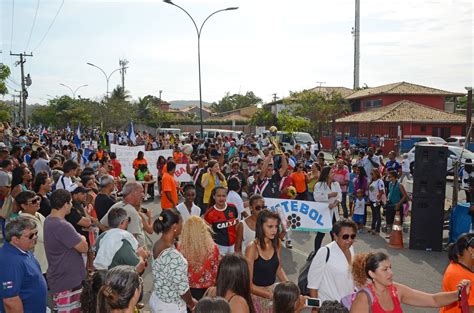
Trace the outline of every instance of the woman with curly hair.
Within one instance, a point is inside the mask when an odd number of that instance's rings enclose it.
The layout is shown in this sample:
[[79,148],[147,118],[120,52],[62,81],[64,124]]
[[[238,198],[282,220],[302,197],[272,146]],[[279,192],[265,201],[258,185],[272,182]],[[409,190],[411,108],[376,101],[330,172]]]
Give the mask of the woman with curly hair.
[[97,305],[97,295],[101,287],[103,286],[107,272],[107,270],[97,270],[93,275],[93,276],[83,281],[83,286],[80,300],[81,302],[81,307],[82,313],[96,313]]
[[190,216],[184,225],[180,238],[179,250],[188,262],[188,276],[191,293],[196,300],[200,300],[209,287],[213,286],[215,282],[220,258],[219,250],[212,237],[212,229],[198,216]]
[[371,312],[376,313],[381,313],[388,312],[399,313],[403,312],[400,304],[405,304],[417,307],[443,307],[460,301],[460,291],[462,286],[466,286],[467,293],[469,293],[471,281],[467,280],[460,280],[457,285],[457,289],[453,291],[430,294],[419,291],[393,281],[393,273],[390,260],[385,253],[379,252],[359,255],[354,258],[352,265],[352,273],[355,284],[361,287],[367,287],[368,292],[359,292],[356,296],[351,308],[350,312],[357,313]]

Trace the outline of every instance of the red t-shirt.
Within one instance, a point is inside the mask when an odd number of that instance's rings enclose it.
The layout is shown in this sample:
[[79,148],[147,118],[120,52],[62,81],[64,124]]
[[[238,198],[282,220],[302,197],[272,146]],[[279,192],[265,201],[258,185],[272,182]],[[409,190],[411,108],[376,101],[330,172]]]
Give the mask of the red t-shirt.
[[[280,191],[281,191],[290,186],[294,186],[294,184],[293,180],[291,176],[286,176],[284,177],[283,177],[281,182],[280,183]],[[289,199],[289,196],[285,193],[281,192],[280,194],[280,198],[283,199]]]
[[239,222],[238,215],[238,211],[236,207],[232,204],[227,203],[226,209],[222,210],[218,210],[215,206],[209,207],[204,216],[204,220],[211,226],[215,234],[214,239],[215,243],[222,246],[230,246],[234,245],[236,237],[236,227]]
[[115,160],[111,160],[111,163],[113,167],[113,176],[115,177],[119,177],[122,172],[122,170],[120,162],[118,160],[114,159]]

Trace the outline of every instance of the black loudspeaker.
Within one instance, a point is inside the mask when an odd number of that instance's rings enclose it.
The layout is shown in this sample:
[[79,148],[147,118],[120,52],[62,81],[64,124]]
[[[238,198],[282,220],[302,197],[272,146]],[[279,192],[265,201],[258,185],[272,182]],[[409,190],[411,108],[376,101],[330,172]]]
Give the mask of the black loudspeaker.
[[444,220],[444,211],[446,187],[447,164],[448,150],[447,146],[423,145],[417,145],[415,151],[415,165],[413,179],[413,197],[411,215],[411,222],[409,248],[419,250],[442,251],[443,230]]
[[447,169],[447,158],[449,152],[447,146],[433,145],[417,145],[415,149],[414,179],[414,184],[417,178],[422,179],[426,178],[438,180],[439,179],[446,179]]
[[415,197],[412,202],[409,248],[417,250],[442,251],[444,216],[444,198],[419,198]]

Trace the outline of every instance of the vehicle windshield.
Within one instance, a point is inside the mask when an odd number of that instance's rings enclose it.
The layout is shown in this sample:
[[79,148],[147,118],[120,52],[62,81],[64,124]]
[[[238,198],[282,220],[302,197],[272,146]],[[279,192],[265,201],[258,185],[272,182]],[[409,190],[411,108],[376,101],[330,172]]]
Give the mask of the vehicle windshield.
[[430,140],[431,142],[436,143],[443,144],[447,142],[443,139],[438,137],[431,137]]
[[474,153],[466,149],[464,149],[464,152],[462,148],[453,149],[454,147],[452,148],[458,157],[461,155],[461,151],[462,153],[462,158],[465,159],[469,159],[473,160],[474,158]]
[[309,142],[311,142],[313,144],[315,143],[313,139],[310,134],[306,133],[294,133],[294,138],[295,136],[296,143],[302,144],[306,144]]
[[445,141],[449,143],[450,142],[457,142],[457,138],[449,138]]

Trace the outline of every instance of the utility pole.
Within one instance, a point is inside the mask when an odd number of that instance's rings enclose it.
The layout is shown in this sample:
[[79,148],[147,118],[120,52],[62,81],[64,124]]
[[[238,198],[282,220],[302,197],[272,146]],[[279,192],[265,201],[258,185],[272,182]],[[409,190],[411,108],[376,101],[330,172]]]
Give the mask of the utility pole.
[[120,58],[119,63],[121,70],[120,70],[122,82],[122,88],[125,93],[125,81],[126,67],[129,62],[129,61],[125,59],[121,59]]
[[322,86],[322,84],[326,84],[326,82],[322,82],[318,81],[315,83],[320,85],[318,87],[319,90],[317,91],[320,91]]
[[163,90],[159,90],[159,96],[160,102],[162,98],[162,94]]
[[360,55],[360,0],[355,0],[355,25],[353,29],[352,28],[352,33],[354,37],[354,82],[353,89],[355,90],[360,87],[359,86],[359,77]]
[[278,98],[277,95],[277,93],[274,93],[272,94],[273,98],[273,102],[276,102]]
[[23,58],[28,57],[33,57],[32,53],[28,54],[25,53],[15,54],[11,52],[10,53],[11,56],[19,56],[20,60],[15,63],[16,66],[20,65],[21,67],[21,85],[22,89],[21,96],[21,105],[20,105],[23,109],[23,127],[27,127],[28,123],[28,119],[26,109],[26,100],[28,96],[28,91],[27,93],[26,87],[31,85],[31,79],[29,73],[25,78],[24,71],[24,63],[26,63],[26,59]]
[[[467,100],[466,119],[467,129],[469,129],[471,128],[472,118],[472,105],[473,107],[472,98],[472,87],[466,87],[464,88],[468,91],[467,96]],[[469,131],[465,139],[465,147],[469,148],[469,146],[471,142],[471,135]]]

